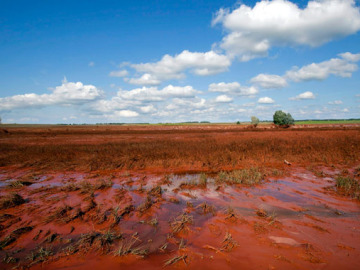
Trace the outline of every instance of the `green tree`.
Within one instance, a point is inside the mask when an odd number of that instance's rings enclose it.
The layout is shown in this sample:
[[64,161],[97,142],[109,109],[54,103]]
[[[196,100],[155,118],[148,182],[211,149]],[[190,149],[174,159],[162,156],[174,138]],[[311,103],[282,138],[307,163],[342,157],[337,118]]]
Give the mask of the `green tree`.
[[289,127],[289,126],[294,124],[294,120],[290,113],[286,113],[280,110],[279,110],[275,112],[273,116],[273,120],[274,124],[285,127]]
[[257,117],[253,116],[251,116],[251,123],[255,128],[259,123],[259,119]]

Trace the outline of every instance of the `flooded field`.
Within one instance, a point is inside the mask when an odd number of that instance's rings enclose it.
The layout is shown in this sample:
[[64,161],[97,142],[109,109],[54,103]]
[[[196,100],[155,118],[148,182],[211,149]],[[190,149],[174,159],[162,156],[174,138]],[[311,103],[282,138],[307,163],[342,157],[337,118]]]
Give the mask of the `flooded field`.
[[[173,269],[360,269],[360,188],[359,184],[360,166],[357,155],[353,153],[359,146],[359,130],[318,131],[316,142],[322,136],[329,146],[328,153],[310,143],[315,131],[302,131],[285,142],[300,140],[310,147],[305,151],[292,149],[293,156],[282,154],[281,146],[258,150],[253,144],[252,155],[239,161],[235,156],[242,157],[241,153],[228,154],[218,157],[217,166],[205,165],[202,154],[209,150],[198,148],[190,153],[197,156],[198,164],[181,156],[166,163],[167,152],[154,152],[153,163],[142,163],[144,142],[159,140],[163,135],[155,132],[153,139],[149,139],[149,131],[137,135],[127,141],[136,151],[127,154],[139,157],[126,167],[97,170],[64,169],[60,158],[49,155],[55,140],[40,139],[46,148],[41,148],[52,167],[43,166],[46,159],[39,157],[29,158],[23,164],[24,157],[17,153],[20,147],[29,147],[36,138],[36,133],[15,132],[13,137],[1,137],[3,150],[7,152],[12,164],[5,164],[3,155],[0,171],[0,268],[63,269],[111,269],[115,268],[138,269],[159,269],[164,267]],[[251,132],[247,133],[229,132],[191,133],[171,134],[176,140],[201,143],[217,152],[215,140],[227,149],[235,148],[248,139],[273,137],[284,133]],[[95,135],[97,144],[90,143],[95,151],[102,151],[99,134]],[[66,142],[63,137],[56,142],[65,150]],[[165,163],[160,168],[156,158],[163,158]],[[131,136],[126,133],[114,136],[118,139]],[[212,144],[206,145],[209,138],[203,135],[213,136]],[[22,138],[23,145],[11,145]],[[348,138],[347,144],[341,144],[345,134]],[[81,154],[76,161],[86,163]],[[321,162],[316,160],[321,154],[326,160]],[[292,161],[291,165],[284,163],[284,159]],[[9,151],[10,144],[14,151]],[[70,155],[66,152],[60,155]]]
[[[45,266],[53,269],[68,268],[84,269],[96,266],[99,270],[122,266],[132,269],[143,267],[154,270],[167,264],[171,267],[189,267],[209,269],[223,268],[233,269],[238,267],[257,269],[271,268],[278,269],[337,269],[344,266],[348,269],[360,269],[360,241],[360,202],[337,195],[335,185],[335,176],[343,172],[333,168],[317,168],[316,173],[303,168],[292,168],[285,176],[265,177],[257,185],[227,184],[221,181],[221,175],[192,174],[172,175],[146,175],[132,172],[105,174],[90,174],[70,173],[42,175],[30,174],[25,171],[12,172],[0,171],[1,196],[13,193],[21,196],[25,201],[14,207],[1,211],[2,245],[2,268],[9,268],[18,265],[37,268]],[[4,231],[12,232],[7,236]]]

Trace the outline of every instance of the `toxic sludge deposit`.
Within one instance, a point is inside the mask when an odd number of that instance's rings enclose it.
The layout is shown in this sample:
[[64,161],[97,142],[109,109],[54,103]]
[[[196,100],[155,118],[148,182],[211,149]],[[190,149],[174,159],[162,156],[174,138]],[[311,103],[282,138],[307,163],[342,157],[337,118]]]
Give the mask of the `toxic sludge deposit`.
[[[360,269],[360,197],[359,178],[360,170],[358,157],[360,138],[359,127],[317,129],[305,128],[298,130],[249,130],[212,127],[179,129],[171,128],[135,128],[117,127],[110,130],[98,128],[94,131],[85,128],[81,130],[54,130],[20,129],[1,135],[0,202],[0,242],[1,268],[62,269],[109,269],[117,267],[131,269],[187,268],[194,269]],[[119,151],[117,156],[111,149],[133,149],[127,153]],[[182,152],[180,147],[194,144],[193,149]],[[248,156],[240,151],[241,147],[251,148]],[[113,162],[106,167],[105,161],[112,159],[107,155],[113,155]],[[78,152],[75,159],[72,155],[73,150]],[[291,165],[285,164],[284,160],[290,161]],[[169,147],[156,147],[161,144]],[[97,155],[104,158],[99,161]]]

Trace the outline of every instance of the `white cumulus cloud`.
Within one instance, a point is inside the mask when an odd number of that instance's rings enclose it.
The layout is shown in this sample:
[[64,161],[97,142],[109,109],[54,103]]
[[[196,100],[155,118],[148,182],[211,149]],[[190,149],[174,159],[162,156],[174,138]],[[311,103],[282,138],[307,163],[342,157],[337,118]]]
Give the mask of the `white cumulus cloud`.
[[302,100],[311,99],[315,99],[315,95],[311,92],[310,91],[306,91],[306,92],[300,94],[294,97],[288,98],[291,100]]
[[347,53],[343,53],[339,54],[339,56],[346,60],[350,62],[356,62],[360,61],[360,53],[354,54],[353,54],[349,52],[345,52]]
[[92,85],[85,85],[81,82],[67,82],[65,78],[62,85],[58,86],[54,89],[51,89],[52,93],[48,94],[43,94],[41,95],[33,93],[18,95],[2,98],[0,98],[0,111],[10,110],[22,108],[33,107],[41,107],[53,105],[62,105],[75,104],[80,105],[97,99],[101,97],[102,91],[98,89]]
[[137,117],[139,115],[136,111],[128,110],[119,110],[121,111],[116,111],[114,114],[114,116],[125,117]]
[[258,103],[263,104],[273,104],[275,102],[272,98],[268,97],[262,97],[258,99]]
[[188,98],[195,97],[196,94],[200,92],[196,90],[191,86],[186,86],[182,87],[178,86],[169,85],[160,90],[156,87],[145,87],[133,89],[129,91],[120,90],[117,95],[120,98],[124,100],[129,100],[150,101],[162,101],[167,98],[176,97]]
[[225,55],[219,54],[213,51],[203,52],[192,52],[185,50],[178,55],[172,56],[167,54],[163,56],[161,60],[157,62],[134,64],[130,66],[140,73],[149,74],[154,79],[162,81],[173,79],[180,79],[185,77],[184,71],[189,70],[195,74],[203,76],[216,74],[227,71],[231,63],[230,59]]
[[272,89],[283,88],[287,86],[288,85],[286,79],[281,76],[277,75],[264,74],[260,74],[255,77],[254,77],[249,81],[252,83],[258,85],[263,88]]
[[150,85],[152,86],[161,84],[161,81],[157,79],[152,75],[148,73],[144,73],[140,78],[132,78],[128,80],[127,79],[128,83],[138,85]]
[[360,14],[359,9],[356,5],[354,0],[317,0],[309,1],[306,7],[302,8],[287,0],[263,0],[256,3],[253,8],[243,4],[232,11],[228,9],[220,9],[213,20],[213,25],[217,24],[221,24],[228,33],[223,39],[220,45],[231,56],[236,56],[243,61],[247,61],[255,57],[266,56],[269,49],[273,46],[299,45],[318,46],[335,39],[347,36],[355,33],[360,30]]
[[[358,59],[355,54],[348,53],[344,53],[339,55],[343,58],[333,58],[327,61],[322,62],[318,63],[314,63],[304,66],[301,68],[293,67],[293,69],[286,72],[286,78],[296,82],[306,81],[313,80],[323,80],[327,78],[331,75],[348,78],[352,76],[352,73],[358,69],[358,65],[353,62]],[[351,61],[348,60],[351,59]]]
[[213,83],[209,85],[208,91],[211,92],[215,92],[232,94],[242,96],[252,96],[257,94],[258,92],[257,88],[253,86],[247,87],[249,86],[241,86],[238,82],[224,83],[226,82],[221,82],[219,83]]
[[220,95],[215,98],[215,102],[220,103],[228,103],[233,101],[233,98],[230,97],[226,95]]

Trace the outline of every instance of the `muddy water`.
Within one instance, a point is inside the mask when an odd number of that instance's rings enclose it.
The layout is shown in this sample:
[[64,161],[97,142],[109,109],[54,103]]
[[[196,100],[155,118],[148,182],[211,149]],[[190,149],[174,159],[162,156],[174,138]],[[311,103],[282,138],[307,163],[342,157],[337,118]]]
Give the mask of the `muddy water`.
[[[8,255],[20,261],[6,264],[1,260],[0,268],[9,269],[17,265],[51,269],[110,269],[115,268],[138,269],[158,269],[169,263],[169,268],[214,269],[360,269],[360,202],[336,195],[334,188],[334,177],[339,172],[330,168],[321,168],[325,173],[322,178],[303,168],[293,168],[288,176],[277,179],[270,178],[260,185],[253,187],[219,184],[212,177],[208,177],[206,186],[198,186],[200,175],[149,175],[133,172],[118,172],[93,174],[71,173],[45,175],[2,170],[0,176],[0,196],[14,192],[19,193],[26,201],[23,205],[1,210],[1,221],[0,241],[5,239],[13,230],[26,226],[34,227],[31,231],[21,235],[12,243],[4,247],[0,254],[2,259]],[[111,185],[93,190],[86,189],[86,184],[79,189],[69,189],[70,184],[89,183],[95,186],[100,180],[111,181]],[[99,238],[109,230],[122,235],[122,239],[117,239],[101,245]],[[83,235],[90,232],[99,234],[91,244],[77,246]],[[36,253],[41,246],[52,251],[49,257],[37,257],[33,262],[30,255]],[[15,180],[32,182],[32,184],[20,187],[8,187]],[[132,248],[125,255],[114,256],[121,246]],[[177,231],[176,226],[183,217],[190,219],[182,224],[181,230]],[[133,207],[127,212],[120,212],[127,206]],[[67,252],[73,247],[79,248],[74,252]],[[70,208],[67,212],[59,212],[65,207]],[[116,214],[120,215],[118,222],[114,222]],[[155,187],[161,187],[161,192],[156,192]],[[4,219],[4,213],[12,216]],[[140,252],[146,250],[147,256]],[[146,207],[147,200],[151,202]]]

